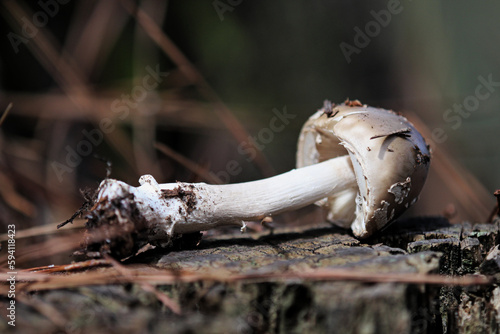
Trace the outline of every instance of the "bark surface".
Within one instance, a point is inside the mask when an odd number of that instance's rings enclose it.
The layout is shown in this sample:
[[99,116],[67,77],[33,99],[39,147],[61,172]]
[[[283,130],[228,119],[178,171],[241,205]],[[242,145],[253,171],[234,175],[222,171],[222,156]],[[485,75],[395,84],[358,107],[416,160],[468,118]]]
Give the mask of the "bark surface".
[[[324,333],[498,333],[500,321],[500,253],[498,249],[500,220],[490,224],[473,225],[466,223],[452,226],[443,218],[419,218],[400,221],[369,240],[360,241],[344,230],[325,225],[299,230],[279,230],[272,234],[227,235],[205,239],[197,246],[190,249],[148,251],[133,259],[125,267],[182,275],[187,272],[212,278],[156,284],[156,294],[148,290],[144,284],[121,282],[45,290],[40,288],[24,293],[17,301],[16,327],[7,326],[6,319],[7,298],[2,296],[0,332],[47,333]],[[371,275],[378,277],[383,273],[403,275],[440,274],[443,278],[452,275],[456,277],[475,273],[491,276],[492,284],[463,286],[369,280]],[[336,269],[364,274],[366,279],[331,278],[326,279],[294,278],[300,274],[312,272],[321,269]],[[177,315],[158,299],[158,292],[167,296],[179,305],[182,313]],[[70,277],[93,272],[118,275],[114,267],[88,269],[84,272],[65,274]]]

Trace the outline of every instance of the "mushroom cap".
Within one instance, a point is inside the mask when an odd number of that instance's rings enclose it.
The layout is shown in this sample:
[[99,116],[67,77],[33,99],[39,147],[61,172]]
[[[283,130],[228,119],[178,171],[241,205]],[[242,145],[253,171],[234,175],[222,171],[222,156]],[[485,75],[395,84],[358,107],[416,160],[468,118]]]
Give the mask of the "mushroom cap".
[[430,163],[429,148],[422,136],[406,118],[389,110],[362,105],[359,101],[347,101],[340,105],[336,105],[326,100],[324,107],[310,117],[303,127],[298,141],[297,168],[303,167],[337,157],[349,154],[356,177],[358,188],[345,190],[315,203],[328,209],[327,219],[345,228],[351,227],[355,236],[362,238],[368,237],[399,216],[416,201],[425,181]]

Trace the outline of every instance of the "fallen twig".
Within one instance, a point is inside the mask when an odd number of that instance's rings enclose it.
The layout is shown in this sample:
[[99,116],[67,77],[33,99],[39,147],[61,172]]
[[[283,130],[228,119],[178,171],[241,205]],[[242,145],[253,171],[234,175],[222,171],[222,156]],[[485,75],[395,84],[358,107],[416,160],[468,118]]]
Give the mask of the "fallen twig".
[[[435,274],[401,273],[375,273],[361,270],[343,269],[318,269],[301,272],[294,272],[246,274],[235,274],[222,270],[209,270],[202,273],[189,271],[175,271],[155,268],[147,266],[134,267],[123,269],[121,264],[119,270],[115,264],[113,268],[68,275],[60,275],[54,276],[43,273],[19,272],[15,278],[23,285],[23,291],[31,291],[50,290],[95,285],[132,283],[152,285],[161,285],[179,283],[186,283],[202,281],[213,281],[229,283],[234,282],[249,282],[278,281],[284,282],[293,281],[354,281],[364,283],[390,283],[413,284],[423,284],[449,286],[461,286],[488,285],[494,283],[494,278],[490,276],[479,275],[451,276],[446,276]],[[0,285],[0,295],[5,295],[8,291],[8,285]],[[0,281],[6,282],[8,275],[0,272]]]

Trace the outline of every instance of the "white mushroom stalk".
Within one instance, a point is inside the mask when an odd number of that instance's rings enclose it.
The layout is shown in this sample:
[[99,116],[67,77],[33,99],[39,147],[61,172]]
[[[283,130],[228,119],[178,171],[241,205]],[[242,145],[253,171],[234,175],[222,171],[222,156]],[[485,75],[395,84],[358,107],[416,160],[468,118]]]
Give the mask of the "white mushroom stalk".
[[356,179],[349,156],[344,156],[299,169],[295,169],[283,174],[257,181],[225,185],[211,185],[204,183],[176,183],[158,184],[151,175],[144,175],[139,179],[140,187],[134,187],[118,180],[108,179],[101,183],[98,193],[98,199],[118,199],[129,200],[129,194],[133,195],[138,210],[147,222],[148,229],[157,231],[157,237],[171,237],[175,234],[189,233],[201,231],[224,225],[239,225],[244,229],[245,221],[262,218],[306,206],[335,193],[356,188]]
[[393,221],[416,201],[425,181],[430,162],[429,148],[420,134],[406,118],[389,110],[369,107],[356,100],[337,105],[325,101],[325,106],[309,118],[303,127],[298,142],[297,169],[264,180],[228,185],[210,185],[203,183],[178,183],[158,184],[150,174],[140,177],[140,186],[134,187],[118,180],[106,179],[100,185],[87,225],[89,232],[99,228],[105,243],[94,247],[97,243],[88,237],[86,249],[112,252],[117,248],[123,256],[137,249],[138,244],[150,243],[163,246],[169,244],[179,235],[202,231],[224,225],[239,225],[244,229],[246,220],[258,219],[295,209],[314,203],[326,209],[327,219],[340,226],[351,229],[356,237],[366,238]]

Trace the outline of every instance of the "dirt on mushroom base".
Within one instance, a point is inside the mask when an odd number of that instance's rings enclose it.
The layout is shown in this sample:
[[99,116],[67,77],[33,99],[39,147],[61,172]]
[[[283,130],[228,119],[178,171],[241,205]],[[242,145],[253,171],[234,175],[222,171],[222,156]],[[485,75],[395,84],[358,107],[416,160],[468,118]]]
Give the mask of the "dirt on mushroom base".
[[123,258],[134,254],[139,249],[146,244],[147,239],[146,222],[140,214],[136,207],[133,194],[109,200],[105,198],[95,203],[87,216],[86,230],[82,242],[82,250],[75,252],[75,255],[82,255],[87,258],[98,258],[103,256],[103,254],[108,254],[117,258]]
[[187,213],[191,213],[196,207],[197,199],[196,195],[194,191],[194,185],[188,184],[183,187],[180,185],[173,189],[166,189],[162,190],[162,193],[165,198],[178,197],[181,199],[184,204]]
[[[156,247],[158,245],[154,241],[156,232],[148,228],[147,222],[138,209],[133,194],[128,194],[111,200],[106,197],[99,200],[97,195],[98,190],[87,190],[84,196],[85,201],[72,217],[58,227],[62,227],[78,216],[86,214],[87,221],[85,225],[86,229],[81,244],[81,249],[73,253],[78,260],[100,258],[106,254],[118,259],[123,259],[134,255],[144,248]],[[167,246],[170,250],[189,249],[197,245],[202,237],[202,233],[197,233],[178,234],[169,239]],[[192,191],[179,187],[172,190],[163,191],[165,197],[179,197],[186,205],[187,210],[192,210],[197,201]]]

